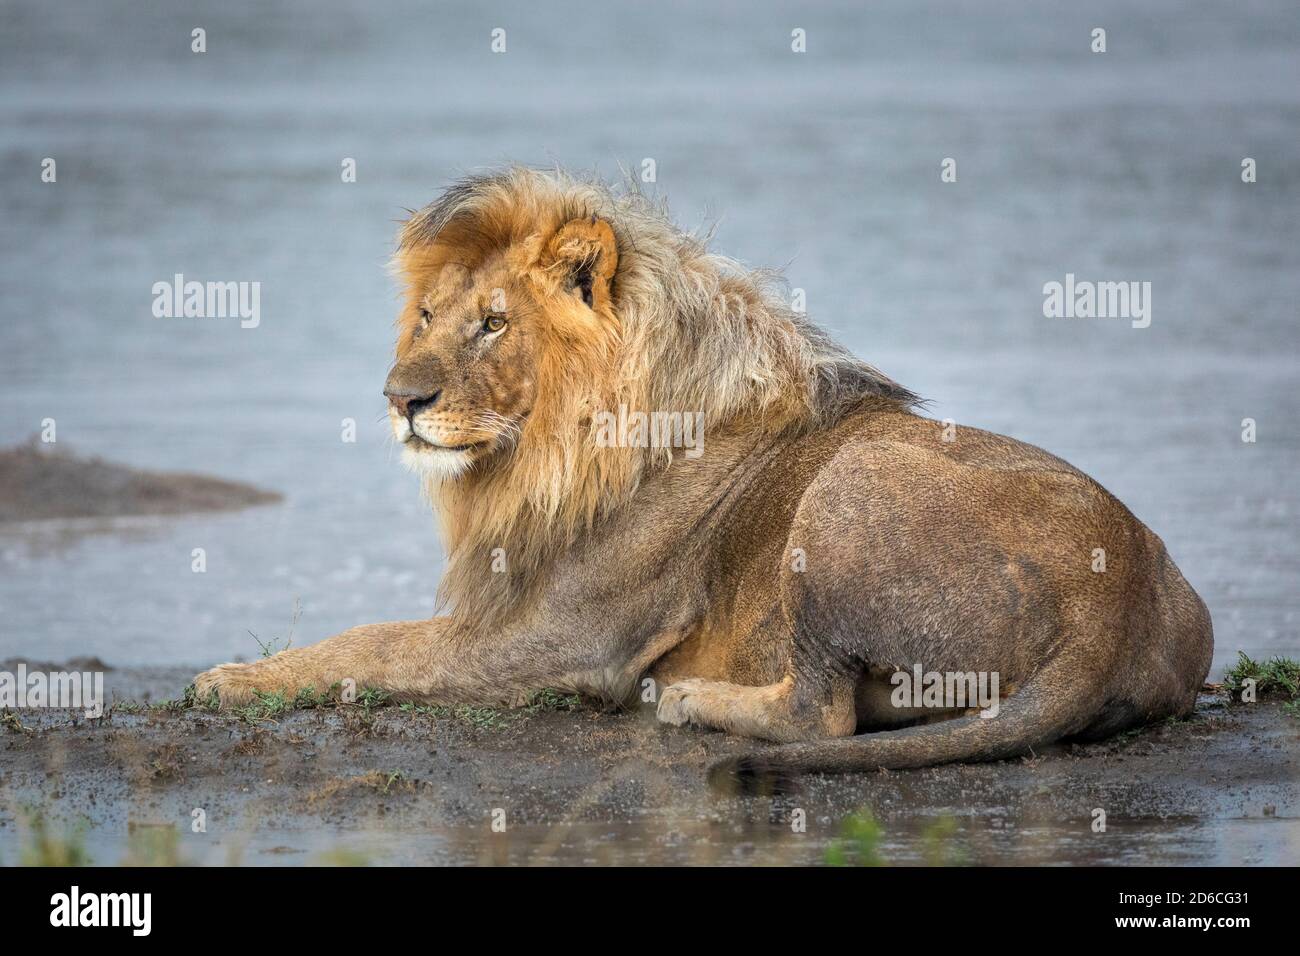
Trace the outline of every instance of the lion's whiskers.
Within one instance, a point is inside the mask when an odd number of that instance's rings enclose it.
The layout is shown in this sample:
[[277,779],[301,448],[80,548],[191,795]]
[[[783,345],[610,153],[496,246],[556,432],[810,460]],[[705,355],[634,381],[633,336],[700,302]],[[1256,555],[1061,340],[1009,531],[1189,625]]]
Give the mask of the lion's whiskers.
[[486,410],[474,416],[467,430],[473,433],[485,435],[487,439],[498,442],[503,446],[514,446],[518,442],[522,429],[518,422],[491,410]]

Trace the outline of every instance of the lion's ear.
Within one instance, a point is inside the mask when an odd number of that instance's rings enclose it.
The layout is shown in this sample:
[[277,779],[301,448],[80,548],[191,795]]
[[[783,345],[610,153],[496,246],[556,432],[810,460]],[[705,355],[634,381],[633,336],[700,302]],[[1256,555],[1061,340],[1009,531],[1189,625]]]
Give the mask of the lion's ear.
[[542,260],[543,267],[553,275],[560,272],[562,288],[573,291],[593,310],[608,309],[612,300],[612,287],[618,260],[618,253],[613,230],[607,222],[594,216],[572,220],[559,229],[547,244]]

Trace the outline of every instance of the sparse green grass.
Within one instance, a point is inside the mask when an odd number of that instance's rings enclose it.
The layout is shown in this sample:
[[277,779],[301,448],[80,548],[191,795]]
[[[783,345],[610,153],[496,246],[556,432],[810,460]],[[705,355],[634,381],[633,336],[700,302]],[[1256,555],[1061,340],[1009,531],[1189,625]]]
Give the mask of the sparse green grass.
[[339,848],[320,853],[312,861],[312,865],[336,867],[364,867],[370,865],[370,860],[364,853],[354,850]]
[[368,714],[370,710],[388,705],[391,701],[391,697],[387,692],[373,689],[363,689],[357,695],[355,705],[362,707]]
[[[23,812],[22,844],[20,850],[20,865],[38,867],[82,867],[92,865],[93,861],[85,848],[86,821],[70,827],[52,825],[42,810],[29,808]],[[129,829],[126,851],[120,866],[175,866],[186,865],[179,855],[179,834],[176,826],[142,825],[132,824]]]
[[515,719],[513,715],[488,706],[462,705],[457,705],[451,709],[450,716],[454,719],[466,723],[483,730],[494,730],[503,728],[511,723]]
[[571,712],[581,707],[581,697],[575,694],[565,695],[553,690],[545,689],[533,694],[522,707],[509,710],[503,710],[489,706],[461,705],[448,706],[405,703],[400,705],[400,710],[405,713],[437,719],[456,720],[484,730],[498,730],[543,711]]
[[[825,852],[825,862],[831,866],[867,866],[876,867],[889,865],[881,850],[885,830],[868,808],[864,808],[845,818],[841,825],[841,836],[832,842]],[[941,816],[925,826],[920,833],[921,858],[926,866],[962,866],[968,863],[968,853],[955,841],[959,828],[958,821],[950,816]]]
[[175,826],[132,825],[129,833],[126,854],[121,866],[175,867],[183,865],[179,851],[179,834]]
[[[388,702],[388,695],[381,691],[367,690],[360,693],[353,704],[344,703],[341,696],[341,684],[336,684],[324,693],[308,688],[300,689],[291,700],[284,691],[266,692],[254,692],[254,700],[242,706],[230,709],[227,713],[249,723],[273,720],[291,711],[344,706],[359,706],[367,712]],[[204,699],[198,699],[194,685],[186,685],[181,698],[164,700],[149,704],[131,700],[121,700],[114,703],[112,709],[117,712],[132,714],[151,712],[178,714],[194,709],[216,712],[220,710],[218,694],[214,691]]]
[[265,692],[255,691],[253,700],[241,707],[233,708],[232,713],[243,721],[250,723],[271,720],[281,716],[292,708],[293,704],[283,691]]
[[554,711],[569,712],[576,711],[581,705],[581,697],[576,694],[563,694],[550,689],[543,689],[533,694],[525,705],[523,709],[530,714],[540,711]]
[[1300,661],[1293,659],[1276,656],[1266,662],[1257,662],[1243,652],[1239,652],[1238,662],[1227,671],[1224,678],[1224,685],[1233,699],[1240,702],[1243,691],[1249,686],[1248,681],[1253,680],[1257,699],[1280,698],[1284,701],[1283,709],[1291,715],[1300,717]]
[[883,829],[868,809],[863,809],[847,817],[841,825],[841,835],[825,851],[825,862],[831,866],[884,866],[886,860],[881,856],[879,847],[883,834]]
[[41,811],[29,811],[26,817],[27,836],[20,852],[20,866],[69,867],[86,866],[92,862],[84,846],[85,831],[83,826],[55,831]]
[[407,702],[399,704],[398,708],[402,713],[434,719],[449,717],[449,708],[432,705],[415,704]]
[[15,733],[25,733],[29,732],[29,728],[21,722],[17,714],[7,709],[0,713],[0,725],[2,725],[8,730]]
[[404,713],[435,719],[447,719],[460,721],[482,729],[498,729],[506,726],[514,719],[510,713],[485,706],[461,705],[450,706],[403,703],[398,708]]
[[[271,722],[294,710],[359,708],[367,719],[373,711],[394,704],[391,695],[384,691],[370,688],[360,690],[352,702],[343,701],[341,682],[322,692],[310,688],[301,689],[291,698],[283,691],[255,692],[253,701],[226,712],[247,723]],[[494,707],[462,704],[451,706],[404,703],[398,706],[402,713],[435,719],[457,720],[485,730],[501,729],[517,721],[545,711],[572,712],[581,708],[581,696],[547,689],[536,692],[521,707],[507,710]],[[178,714],[191,709],[219,710],[219,700],[215,691],[200,701],[192,684],[187,686],[180,698],[148,704],[130,700],[117,701],[113,705],[113,711],[130,714],[150,712]],[[13,715],[6,713],[0,716],[0,722],[14,730],[22,728]]]
[[336,684],[325,692],[318,692],[311,688],[302,688],[296,694],[292,705],[294,709],[314,709],[330,706],[338,700],[337,692],[340,686]]
[[267,641],[261,640],[256,633],[246,630],[258,645],[263,659],[268,658],[281,651],[289,649],[292,644],[293,635],[302,612],[300,599],[295,598],[291,621],[285,638],[283,647],[278,646],[278,641],[274,637]]
[[194,685],[190,684],[185,687],[181,697],[174,699],[165,699],[150,703],[146,703],[129,699],[113,701],[111,711],[132,714],[137,714],[149,712],[158,712],[178,714],[190,709],[199,708],[214,710],[218,709],[218,698],[215,692],[210,693],[207,699],[203,701],[197,699]]
[[177,699],[165,699],[157,702],[151,705],[152,710],[176,714],[180,713],[193,706],[193,690],[190,686],[188,698],[184,697]]
[[954,817],[945,815],[926,826],[921,835],[923,859],[927,866],[965,866],[968,862],[968,854],[955,840],[958,830],[958,822]]
[[354,707],[362,709],[367,718],[374,709],[386,706],[390,701],[390,695],[381,690],[365,689],[358,693],[354,702],[342,700],[340,684],[336,684],[323,693],[309,688],[300,689],[291,700],[284,691],[266,692],[254,691],[254,700],[243,706],[232,710],[232,714],[249,723],[273,720],[293,710]]

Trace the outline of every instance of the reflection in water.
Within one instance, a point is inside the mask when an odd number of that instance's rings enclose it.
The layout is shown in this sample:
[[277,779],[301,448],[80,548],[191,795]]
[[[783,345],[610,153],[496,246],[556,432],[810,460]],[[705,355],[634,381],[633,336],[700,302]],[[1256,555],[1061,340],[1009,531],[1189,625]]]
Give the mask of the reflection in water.
[[[178,829],[177,858],[180,862],[214,865],[562,865],[825,865],[834,855],[839,829],[819,825],[800,835],[787,825],[757,821],[745,823],[677,819],[620,823],[518,824],[494,835],[487,827],[458,826],[415,832],[386,829],[261,829],[251,833],[197,842]],[[883,865],[1182,865],[1273,866],[1292,864],[1300,847],[1300,820],[1215,821],[1166,819],[1130,820],[1109,827],[1105,835],[1092,834],[1085,828],[1067,834],[1058,824],[1031,824],[1009,818],[993,828],[985,821],[948,817],[953,823],[937,844],[935,820],[885,824],[876,850]],[[141,843],[102,829],[87,832],[84,848],[97,866],[124,860]],[[13,836],[0,838],[5,860],[15,859]]]
[[[44,843],[48,859],[87,857],[99,866],[124,861],[217,865],[392,864],[588,865],[609,864],[776,865],[1158,864],[1287,865],[1300,856],[1300,821],[1294,817],[1294,781],[1261,763],[1256,784],[1221,786],[1214,773],[1182,765],[1204,738],[1204,761],[1235,777],[1260,760],[1287,761],[1294,733],[1281,717],[1255,723],[1251,738],[1227,728],[1208,739],[1192,724],[1180,738],[1150,731],[1130,757],[1102,746],[1088,755],[904,773],[806,779],[797,793],[775,797],[723,797],[707,789],[696,771],[674,765],[670,743],[641,740],[637,716],[586,715],[587,727],[572,729],[581,714],[553,714],[549,725],[521,729],[521,740],[502,727],[456,735],[446,721],[415,723],[391,709],[370,726],[355,715],[310,715],[250,727],[231,720],[116,712],[102,729],[55,713],[22,715],[38,746],[18,748],[0,787],[0,861],[18,863]],[[619,754],[592,768],[590,748],[607,745]],[[495,758],[515,740],[535,756]],[[1180,777],[1163,783],[1154,767],[1160,759]],[[1097,806],[1109,808],[1104,833],[1093,828]],[[190,829],[196,807],[203,810],[204,831]],[[1126,767],[1150,779],[1128,780]]]

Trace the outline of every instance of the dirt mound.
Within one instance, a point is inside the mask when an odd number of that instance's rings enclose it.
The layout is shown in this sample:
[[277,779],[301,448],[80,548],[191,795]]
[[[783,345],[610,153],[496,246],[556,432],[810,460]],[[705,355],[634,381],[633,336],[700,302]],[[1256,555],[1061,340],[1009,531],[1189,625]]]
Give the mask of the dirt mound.
[[92,457],[84,458],[33,439],[27,443],[0,451],[0,523],[48,519],[184,513],[235,509],[281,501],[282,495],[241,483],[190,473],[144,471]]

